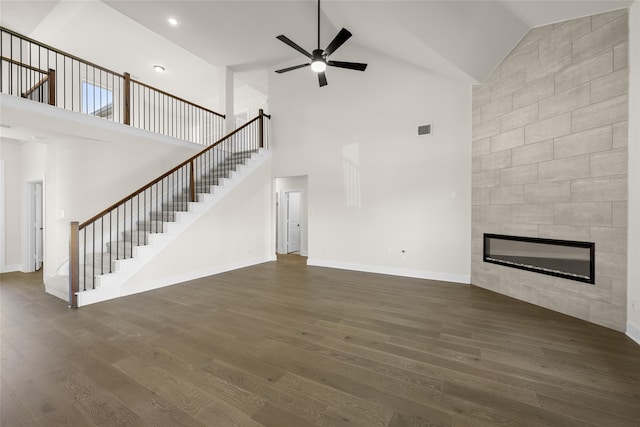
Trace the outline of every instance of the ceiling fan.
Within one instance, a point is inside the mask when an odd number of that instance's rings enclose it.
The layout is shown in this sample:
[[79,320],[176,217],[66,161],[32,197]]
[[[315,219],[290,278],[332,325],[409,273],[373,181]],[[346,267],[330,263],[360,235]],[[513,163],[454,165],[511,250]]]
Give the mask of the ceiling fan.
[[322,87],[327,85],[327,81],[325,73],[326,67],[329,66],[354,70],[365,71],[367,64],[361,63],[337,61],[328,60],[328,57],[350,38],[352,35],[347,29],[343,28],[340,31],[327,47],[323,51],[320,47],[320,0],[318,0],[318,47],[310,53],[284,35],[280,35],[275,37],[309,58],[311,62],[282,69],[275,71],[278,73],[283,73],[305,67],[310,66],[312,70],[318,74],[319,86]]

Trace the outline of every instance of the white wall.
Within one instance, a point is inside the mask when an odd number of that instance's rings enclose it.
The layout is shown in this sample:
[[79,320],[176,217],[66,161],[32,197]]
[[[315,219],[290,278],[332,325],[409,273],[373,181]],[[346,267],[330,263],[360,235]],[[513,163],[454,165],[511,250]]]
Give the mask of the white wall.
[[[40,180],[44,181],[44,278],[47,291],[65,299],[66,289],[53,289],[49,279],[56,275],[56,271],[68,258],[69,222],[76,220],[82,222],[129,194],[200,150],[201,146],[180,141],[91,117],[1,94],[0,101],[4,121],[12,123],[12,131],[21,130],[27,136],[29,124],[38,122],[39,132],[49,132],[50,137],[39,141],[27,139],[20,144],[2,139],[1,144],[2,157],[6,166],[11,158],[12,167],[5,167],[5,189],[9,200],[17,199],[18,203],[5,203],[5,224],[13,229],[4,236],[7,266],[19,264],[19,269],[24,271],[28,257],[26,240],[26,182]],[[19,222],[19,228],[12,227]]]
[[0,162],[2,162],[2,184],[0,188],[0,209],[2,209],[0,227],[3,238],[0,244],[2,248],[2,258],[0,258],[0,272],[18,271],[23,268],[22,251],[20,209],[15,209],[11,207],[22,206],[20,181],[21,169],[20,155],[21,146],[18,141],[0,138]]
[[308,176],[297,176],[291,177],[276,178],[275,183],[275,191],[278,195],[277,218],[278,223],[277,228],[278,235],[277,248],[277,253],[286,253],[286,248],[287,232],[286,228],[287,208],[286,191],[301,191],[302,193],[300,220],[301,229],[300,234],[300,255],[304,256],[308,256],[308,223],[307,219],[308,215]]
[[627,324],[627,334],[640,344],[640,123],[638,119],[640,115],[640,2],[636,1],[630,8],[629,21],[630,26],[629,43],[629,65],[630,69],[629,92],[629,107],[628,170],[629,177],[628,214],[628,261]]
[[[328,86],[319,89],[317,78],[308,68],[283,74],[270,73],[270,111],[273,115],[274,176],[308,175],[308,240],[309,264],[322,265],[410,276],[469,282],[470,256],[471,90],[467,84],[443,78],[352,44],[342,47],[339,59],[370,63],[365,73],[334,68],[327,70]],[[433,135],[417,137],[417,125],[433,123]]]
[[121,287],[120,294],[126,295],[215,274],[233,269],[268,261],[275,260],[275,243],[271,232],[273,225],[272,202],[273,187],[271,176],[271,161],[267,160],[234,188],[221,200],[143,267]]

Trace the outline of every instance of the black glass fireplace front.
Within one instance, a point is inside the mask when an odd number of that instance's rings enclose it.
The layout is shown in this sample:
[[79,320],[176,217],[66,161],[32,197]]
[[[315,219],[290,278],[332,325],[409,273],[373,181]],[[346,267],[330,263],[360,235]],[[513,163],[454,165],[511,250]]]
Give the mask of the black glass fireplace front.
[[484,234],[483,260],[487,262],[564,278],[594,284],[595,280],[595,244],[590,242],[584,242],[524,237],[490,234]]

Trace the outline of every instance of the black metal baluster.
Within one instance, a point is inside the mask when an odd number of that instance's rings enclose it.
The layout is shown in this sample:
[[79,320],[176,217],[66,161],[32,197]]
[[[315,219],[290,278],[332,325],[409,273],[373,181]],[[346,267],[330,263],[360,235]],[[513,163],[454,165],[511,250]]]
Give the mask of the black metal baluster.
[[112,211],[109,211],[109,245],[110,243],[109,252],[109,273],[112,273],[112,252],[113,246],[112,248],[113,243],[112,236]]
[[83,283],[83,290],[87,291],[86,290],[86,284],[87,280],[86,278],[87,270],[86,266],[87,262],[87,254],[86,256],[87,248],[87,243],[86,245],[87,235],[86,228],[82,231],[84,231],[84,240],[83,259],[84,269],[83,274],[84,278]]
[[[133,250],[133,235],[134,237],[133,228],[133,219],[134,215],[133,210],[134,206],[133,205],[133,199],[129,199],[130,205],[131,216],[130,221],[130,242],[131,246],[130,253],[130,258],[134,257],[133,256],[132,254]],[[126,203],[125,201],[125,205],[126,207]]]
[[122,259],[126,259],[126,224],[127,226],[126,217],[126,203],[127,202],[123,203],[123,250],[123,254],[124,258]]
[[92,235],[93,233],[92,243],[93,251],[92,256],[93,260],[92,271],[92,287],[94,290],[95,286],[95,222],[93,222],[92,225]]
[[[161,182],[161,187],[162,189],[161,194],[160,211],[162,215],[162,206],[164,202],[164,191],[165,193],[164,185],[165,179],[162,179]],[[157,228],[158,221],[156,221],[156,226]],[[162,226],[162,222],[161,221],[160,226]],[[163,230],[159,232],[164,232],[164,230]]]
[[120,238],[119,229],[119,207],[116,207],[116,260],[119,260],[119,242]]
[[[140,196],[139,194],[136,196],[137,200],[137,217],[138,231],[139,229],[140,219]],[[138,232],[137,240],[137,244],[138,246],[140,242],[139,235],[139,231]],[[132,240],[133,238],[133,232],[132,234]],[[133,249],[133,244],[132,247]]]
[[[143,218],[146,220],[147,207],[146,200],[147,189],[146,188],[143,192],[143,205],[144,213]],[[138,226],[138,240],[140,243],[140,231]],[[146,244],[146,238],[145,241],[144,240],[143,244]]]
[[[158,201],[159,197],[158,193],[159,189],[159,185],[157,183],[154,185],[156,189],[155,206],[156,213],[158,210]],[[157,228],[155,228],[155,224],[153,229],[155,233],[156,231],[157,233]],[[151,232],[152,228],[150,223],[149,231]]]
[[104,246],[105,248],[104,241],[104,216],[100,218],[101,224],[101,275],[105,274],[104,273],[104,269],[103,267],[104,261]]
[[[19,73],[18,76],[19,77],[18,84],[18,90],[20,94],[22,91],[22,73]],[[20,42],[20,62],[23,62],[23,57],[22,48],[23,44],[21,39]]]

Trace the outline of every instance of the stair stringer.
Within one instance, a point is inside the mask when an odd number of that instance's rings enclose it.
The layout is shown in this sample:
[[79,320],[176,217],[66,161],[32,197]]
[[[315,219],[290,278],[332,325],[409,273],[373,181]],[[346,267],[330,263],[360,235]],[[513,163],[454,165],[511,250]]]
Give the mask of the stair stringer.
[[[198,202],[190,202],[188,212],[176,212],[176,221],[164,223],[164,233],[153,233],[148,235],[148,244],[143,246],[133,247],[134,257],[115,261],[115,272],[96,277],[96,289],[77,292],[79,307],[170,285],[199,276],[176,278],[158,283],[153,283],[133,290],[127,288],[127,282],[140,271],[203,216],[212,209],[246,179],[271,158],[271,150],[262,149],[254,155],[228,178],[223,180],[221,184],[217,185],[212,193],[198,193]],[[223,269],[215,272],[226,271],[262,262],[275,260],[275,254],[266,258],[255,259],[241,264],[230,265]]]

